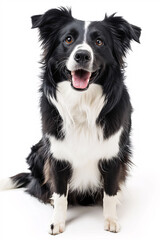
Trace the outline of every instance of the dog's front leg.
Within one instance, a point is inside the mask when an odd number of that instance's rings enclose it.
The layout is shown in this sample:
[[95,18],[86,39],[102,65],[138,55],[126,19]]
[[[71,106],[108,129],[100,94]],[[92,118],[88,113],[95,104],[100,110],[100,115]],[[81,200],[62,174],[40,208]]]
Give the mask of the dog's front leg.
[[108,231],[114,232],[118,232],[120,230],[120,226],[118,222],[116,207],[118,202],[118,198],[117,194],[119,189],[119,183],[121,172],[121,164],[118,158],[114,158],[113,160],[104,160],[100,161],[99,166],[100,171],[102,175],[104,182],[104,190],[103,205],[104,225],[104,229]]
[[51,171],[53,171],[54,181],[54,192],[51,198],[52,201],[54,205],[53,216],[49,231],[50,234],[55,235],[61,233],[65,230],[65,226],[67,207],[67,200],[69,184],[69,180],[71,176],[71,167],[69,163],[65,161],[63,161],[53,160],[52,168]]

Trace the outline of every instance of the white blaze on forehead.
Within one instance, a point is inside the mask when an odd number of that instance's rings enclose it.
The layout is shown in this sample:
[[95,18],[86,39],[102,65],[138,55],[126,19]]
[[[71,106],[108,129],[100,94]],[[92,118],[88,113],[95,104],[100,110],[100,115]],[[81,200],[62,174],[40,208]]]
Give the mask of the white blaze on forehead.
[[86,42],[87,32],[88,32],[88,28],[91,22],[87,21],[85,21],[84,26],[84,42]]
[[91,55],[91,59],[88,67],[88,71],[92,72],[93,67],[94,55],[93,51],[90,45],[88,44],[87,44],[86,40],[89,26],[91,22],[87,21],[85,21],[84,24],[84,33],[83,42],[80,44],[76,45],[68,59],[67,63],[66,64],[67,67],[69,71],[77,70],[78,69],[77,67],[77,63],[74,58],[75,55],[78,50],[84,50],[88,51]]

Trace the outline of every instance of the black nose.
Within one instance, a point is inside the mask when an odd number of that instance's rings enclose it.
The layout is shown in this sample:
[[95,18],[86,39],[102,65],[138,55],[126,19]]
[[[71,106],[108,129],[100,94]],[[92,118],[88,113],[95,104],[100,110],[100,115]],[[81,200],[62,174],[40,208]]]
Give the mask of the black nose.
[[90,52],[89,52],[86,50],[80,50],[76,52],[74,58],[76,62],[81,63],[86,63],[90,61],[91,60],[91,56]]

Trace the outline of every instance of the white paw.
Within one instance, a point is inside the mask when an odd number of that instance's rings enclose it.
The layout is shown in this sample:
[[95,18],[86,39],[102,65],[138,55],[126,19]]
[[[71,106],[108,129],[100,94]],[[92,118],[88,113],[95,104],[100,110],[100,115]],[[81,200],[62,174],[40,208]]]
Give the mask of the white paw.
[[60,233],[63,233],[65,229],[65,222],[63,222],[61,223],[55,224],[51,224],[49,230],[49,234],[54,235],[56,235]]
[[120,226],[117,220],[115,219],[113,219],[109,218],[105,220],[104,225],[104,229],[108,231],[116,233],[120,231]]

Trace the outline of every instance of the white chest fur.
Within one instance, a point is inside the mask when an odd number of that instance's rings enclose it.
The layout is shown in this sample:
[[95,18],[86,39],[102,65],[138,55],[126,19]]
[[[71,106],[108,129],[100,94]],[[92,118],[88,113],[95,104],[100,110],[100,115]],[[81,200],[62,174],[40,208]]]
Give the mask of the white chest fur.
[[58,140],[53,136],[48,136],[51,144],[50,150],[54,157],[59,160],[65,160],[69,161],[72,165],[73,169],[73,173],[72,178],[70,184],[70,189],[75,190],[84,191],[89,188],[93,190],[101,185],[100,178],[100,174],[98,168],[98,163],[100,159],[110,159],[118,154],[119,150],[119,139],[123,128],[118,129],[120,130],[106,140],[103,139],[103,132],[101,128],[96,125],[96,120],[100,112],[104,105],[104,97],[102,94],[102,90],[101,86],[94,84],[90,85],[89,89],[84,92],[80,92],[74,91],[71,87],[69,82],[63,82],[58,85],[57,102],[54,98],[50,99],[55,106],[58,110],[63,120],[63,130],[65,134],[64,140]]

